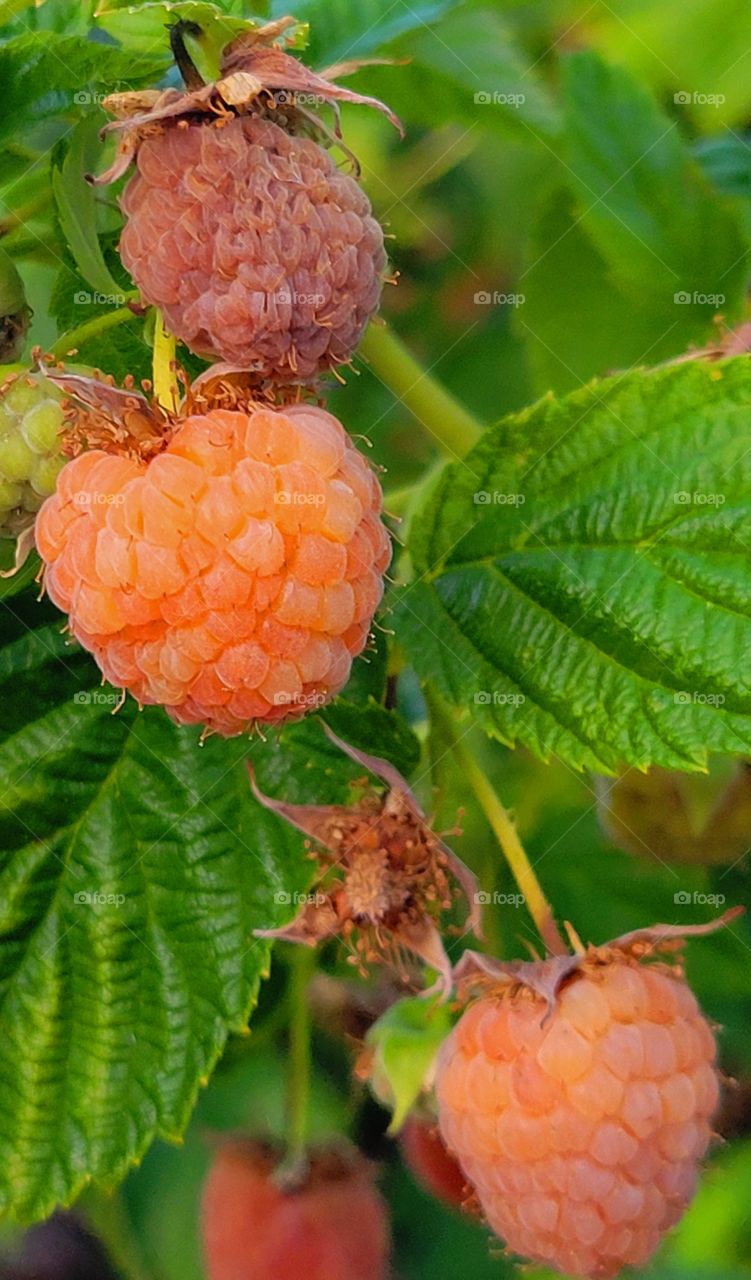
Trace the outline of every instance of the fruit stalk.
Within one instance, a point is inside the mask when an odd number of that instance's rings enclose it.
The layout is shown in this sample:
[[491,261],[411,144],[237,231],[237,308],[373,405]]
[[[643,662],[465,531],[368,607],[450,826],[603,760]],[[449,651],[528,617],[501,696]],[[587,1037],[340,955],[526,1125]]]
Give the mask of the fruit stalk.
[[308,988],[314,965],[315,953],[307,947],[294,948],[290,957],[289,1019],[289,1068],[287,1094],[287,1122],[288,1160],[293,1164],[303,1159],[308,1139],[308,1127],[311,1065],[311,1023]]
[[410,411],[432,438],[439,443],[444,452],[456,458],[462,457],[479,439],[483,428],[469,412],[419,364],[395,334],[385,326],[371,324],[364,335],[358,352],[376,375]]
[[512,819],[487,777],[474,752],[467,744],[467,736],[458,737],[450,717],[433,705],[432,714],[439,716],[442,729],[449,741],[457,763],[472,788],[495,835],[542,939],[551,955],[565,955],[568,950],[556,925],[552,909],[546,898],[527,854],[520,840]]
[[[127,305],[104,313],[64,333],[50,348],[50,354],[57,359],[62,359],[71,351],[77,348],[87,341],[98,336],[108,330],[128,321],[138,318],[136,313]],[[137,300],[139,296],[135,290],[124,295],[126,299]]]

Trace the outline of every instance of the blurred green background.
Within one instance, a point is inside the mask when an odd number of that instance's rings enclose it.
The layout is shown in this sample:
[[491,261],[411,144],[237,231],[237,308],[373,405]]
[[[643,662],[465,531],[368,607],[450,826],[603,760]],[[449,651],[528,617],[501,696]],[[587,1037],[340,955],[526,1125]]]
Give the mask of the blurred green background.
[[[751,9],[747,0],[538,0],[531,4],[487,0],[305,0],[294,13],[312,24],[307,60],[316,68],[347,58],[386,57],[394,65],[363,67],[351,85],[389,101],[405,122],[403,143],[381,117],[362,108],[344,108],[344,133],[362,166],[363,182],[386,229],[398,284],[385,290],[383,314],[419,360],[484,422],[611,370],[664,360],[711,341],[745,318],[751,223]],[[598,825],[595,781],[489,744],[485,747],[488,774],[518,818],[521,833],[556,912],[594,942],[657,920],[698,922],[748,897],[749,875],[743,842],[730,866],[685,868],[656,855],[639,857],[616,849]],[[198,1199],[215,1134],[240,1128],[263,1133],[283,1130],[285,955],[280,946],[249,1037],[232,1043],[205,1093],[181,1147],[156,1143],[113,1200],[92,1195],[83,1208],[136,1280],[201,1280]],[[697,1201],[645,1275],[726,1280],[751,1274],[751,1034],[751,987],[748,931],[743,924],[689,947],[688,972],[708,1015],[722,1025],[722,1066],[740,1085],[730,1092],[722,1126],[728,1142],[715,1150]],[[0,71],[7,89],[0,131],[6,150],[0,194],[1,242],[16,258],[35,314],[27,345],[44,345],[96,315],[98,305],[76,299],[85,290],[51,210],[51,171],[77,118],[105,119],[94,99],[70,103],[75,78],[55,100],[54,67],[30,52],[25,64],[6,58],[0,42]],[[384,1132],[388,1120],[351,1080],[351,1054],[341,1041],[319,1028],[315,1038],[314,1128],[318,1134],[347,1131],[380,1161],[393,1219],[395,1280],[488,1280],[514,1271],[480,1227],[440,1207],[414,1184]],[[429,436],[364,359],[343,386],[331,388],[330,406],[355,434],[367,438],[390,491],[409,485],[438,457]],[[97,49],[112,43],[89,3],[49,0],[32,10],[7,0],[0,5],[3,40],[46,31],[90,35]],[[514,891],[489,829],[474,811],[462,816],[456,851],[503,894]],[[421,768],[416,777],[427,808],[448,828],[466,799],[460,779]],[[135,323],[122,327],[107,348],[108,372],[147,374],[149,352]],[[491,934],[501,954],[517,955],[534,931],[522,907],[491,907]],[[702,815],[729,773],[725,765],[708,779],[688,779],[689,804]],[[116,276],[117,210],[108,194],[96,212]],[[424,715],[419,693],[406,682],[400,693],[402,709],[420,732]],[[225,13],[283,13],[287,7],[227,3]],[[81,360],[98,364],[96,344],[82,344]],[[43,157],[30,164],[26,145]]]

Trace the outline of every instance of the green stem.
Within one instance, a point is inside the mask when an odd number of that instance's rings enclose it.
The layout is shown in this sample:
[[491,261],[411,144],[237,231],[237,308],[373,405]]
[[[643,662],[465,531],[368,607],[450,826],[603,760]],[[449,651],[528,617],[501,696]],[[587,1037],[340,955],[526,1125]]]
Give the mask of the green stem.
[[[63,334],[50,349],[50,354],[59,359],[65,357],[70,351],[78,348],[86,342],[104,332],[121,324],[138,318],[130,308],[125,306],[99,315]],[[134,291],[129,294],[125,294],[126,299],[136,300],[139,295]]]
[[495,791],[466,736],[459,737],[455,723],[447,711],[433,699],[430,712],[439,719],[442,731],[451,743],[453,753],[461,774],[470,785],[495,835],[525,902],[527,908],[549,953],[554,955],[567,953],[568,949],[556,925],[552,910],[546,898],[511,817]]
[[14,230],[21,227],[49,205],[52,197],[50,191],[42,191],[22,205],[15,209],[10,211],[0,219],[0,237],[4,237],[10,234]]
[[104,1245],[115,1268],[126,1280],[156,1280],[155,1274],[146,1263],[138,1240],[119,1191],[108,1194],[92,1186],[87,1189],[80,1201],[80,1207],[91,1230]]
[[409,410],[434,440],[438,441],[444,451],[454,457],[461,457],[476,443],[482,432],[482,427],[457,399],[437,382],[428,371],[424,370],[396,335],[384,325],[370,324],[364,336],[358,351],[374,372]]
[[292,949],[289,995],[289,1057],[287,1103],[288,1160],[293,1163],[303,1158],[307,1143],[308,1131],[311,1061],[311,1021],[308,997],[308,988],[315,957],[314,951],[305,946],[299,946]]

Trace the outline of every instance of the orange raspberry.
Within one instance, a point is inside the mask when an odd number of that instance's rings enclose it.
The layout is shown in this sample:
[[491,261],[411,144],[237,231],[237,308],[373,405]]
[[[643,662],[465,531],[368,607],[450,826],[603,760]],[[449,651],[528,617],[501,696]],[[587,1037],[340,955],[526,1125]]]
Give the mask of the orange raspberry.
[[313,1153],[301,1181],[286,1181],[279,1171],[275,1154],[269,1149],[248,1141],[231,1141],[219,1150],[203,1190],[202,1231],[208,1280],[386,1280],[388,1272],[389,1232],[386,1208],[363,1161],[352,1152]]
[[379,518],[382,496],[375,474],[332,414],[303,403],[280,410],[254,404],[248,411],[214,410],[182,420],[166,447],[148,462],[92,449],[64,466],[55,493],[43,506],[36,523],[37,546],[46,566],[45,584],[53,601],[68,614],[71,632],[94,655],[108,681],[131,692],[142,705],[161,704],[178,723],[200,723],[228,737],[247,730],[256,722],[270,723],[301,715],[335,695],[347,681],[353,657],[362,652],[382,590],[382,578],[390,556],[389,537]]
[[[714,1037],[682,975],[664,965],[642,966],[633,956],[614,950],[588,957],[563,979],[552,1007],[527,981],[495,986],[469,1007],[441,1049],[437,1081],[441,1133],[475,1189],[490,1226],[516,1253],[574,1276],[610,1277],[626,1265],[642,1265],[652,1256],[666,1230],[680,1219],[694,1193],[699,1165],[710,1140],[710,1118],[719,1099]],[[543,971],[543,965],[518,967]]]

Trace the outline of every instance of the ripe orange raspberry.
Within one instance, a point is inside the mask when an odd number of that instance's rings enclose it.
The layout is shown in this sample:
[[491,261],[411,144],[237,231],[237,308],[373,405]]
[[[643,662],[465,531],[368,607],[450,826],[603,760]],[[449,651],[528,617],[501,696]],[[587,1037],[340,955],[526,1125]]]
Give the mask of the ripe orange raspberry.
[[310,138],[290,136],[279,125],[258,116],[245,116],[219,126],[196,122],[183,129],[172,127],[143,140],[137,154],[138,171],[127,186],[121,201],[127,219],[120,243],[121,257],[146,300],[162,309],[168,328],[193,350],[208,358],[224,360],[278,381],[310,378],[319,371],[349,360],[380,297],[386,261],[382,229],[371,213],[369,200],[353,177],[338,170],[330,153]]
[[455,1208],[463,1205],[467,1198],[467,1181],[456,1159],[448,1150],[436,1125],[427,1120],[412,1116],[406,1121],[399,1136],[399,1142],[404,1162],[418,1183],[437,1199]]
[[436,1086],[442,1135],[474,1187],[489,1224],[515,1252],[572,1276],[613,1277],[625,1265],[642,1265],[653,1254],[666,1230],[679,1220],[694,1194],[699,1163],[710,1141],[710,1118],[719,1099],[714,1037],[682,975],[665,965],[641,965],[633,952],[610,947],[566,966],[551,1008],[543,994],[545,965],[519,965],[518,978],[496,983],[466,1011],[441,1050]]
[[347,682],[352,660],[365,646],[390,552],[388,535],[379,518],[382,496],[375,474],[332,414],[301,403],[282,410],[256,405],[243,412],[217,409],[179,421],[169,443],[149,462],[93,449],[74,458],[60,473],[56,493],[44,504],[37,521],[37,546],[46,566],[45,583],[52,600],[69,615],[70,631],[95,657],[108,681],[131,692],[140,704],[162,704],[178,723],[200,723],[226,736],[244,732],[256,722],[269,723],[301,715],[332,697]]
[[203,1190],[202,1231],[208,1280],[385,1280],[388,1273],[389,1233],[386,1208],[362,1160],[350,1153],[313,1153],[304,1180],[290,1184],[279,1175],[274,1151],[248,1141],[230,1141],[219,1150]]

